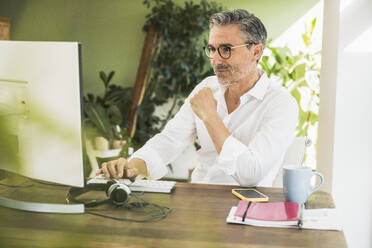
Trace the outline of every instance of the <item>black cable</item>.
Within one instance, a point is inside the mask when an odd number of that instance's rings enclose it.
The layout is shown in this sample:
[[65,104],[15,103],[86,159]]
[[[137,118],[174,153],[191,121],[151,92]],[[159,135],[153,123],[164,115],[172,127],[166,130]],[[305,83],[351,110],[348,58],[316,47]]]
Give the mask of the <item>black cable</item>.
[[[172,210],[173,209],[167,207],[152,203],[148,203],[142,198],[138,195],[133,194],[133,196],[137,198],[140,201],[130,203],[122,206],[126,207],[129,210],[143,213],[152,216],[144,219],[137,219],[123,218],[106,215],[90,211],[86,211],[87,214],[95,215],[101,217],[115,220],[120,221],[124,221],[141,223],[148,222],[155,220],[159,220],[164,218],[168,216],[168,215]],[[150,207],[154,207],[158,209],[159,210],[159,214],[155,214],[154,210],[152,210],[146,211],[146,206]]]
[[141,223],[148,222],[155,220],[159,220],[164,218],[168,216],[168,215],[171,211],[171,209],[167,207],[158,205],[156,204],[148,203],[148,206],[154,206],[159,208],[162,212],[162,214],[157,215],[153,215],[150,217],[143,219],[137,219],[123,218],[117,217],[101,214],[94,212],[90,211],[86,211],[87,214],[89,214],[101,217],[115,220],[120,221],[124,221]]

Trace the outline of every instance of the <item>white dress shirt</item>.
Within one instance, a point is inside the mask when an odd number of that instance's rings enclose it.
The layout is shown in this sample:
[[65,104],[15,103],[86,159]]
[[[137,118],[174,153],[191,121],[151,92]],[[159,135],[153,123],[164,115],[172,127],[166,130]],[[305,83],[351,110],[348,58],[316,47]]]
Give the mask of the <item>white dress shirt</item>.
[[[287,90],[269,80],[265,72],[254,87],[240,97],[240,105],[229,115],[224,95],[226,88],[220,85],[216,76],[208,77],[198,84],[173,119],[168,122],[163,131],[152,138],[140,149],[135,152],[130,158],[139,158],[145,161],[149,175],[151,179],[159,179],[167,173],[166,165],[174,161],[191,142],[197,137],[201,148],[197,151],[199,164],[195,168],[192,174],[191,182],[198,183],[223,184],[247,186],[271,186],[283,160],[284,155],[294,136],[298,115],[298,108],[297,103]],[[217,102],[217,111],[221,119],[231,134],[225,141],[219,154],[218,154],[203,122],[194,113],[188,100],[203,87],[210,87]]]

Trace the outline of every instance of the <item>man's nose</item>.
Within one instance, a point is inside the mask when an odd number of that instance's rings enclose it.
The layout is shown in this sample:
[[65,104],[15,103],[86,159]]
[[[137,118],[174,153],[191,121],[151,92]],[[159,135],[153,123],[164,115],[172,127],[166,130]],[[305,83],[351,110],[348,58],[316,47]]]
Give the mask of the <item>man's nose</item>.
[[219,53],[216,51],[212,59],[211,60],[211,64],[214,66],[220,64],[222,64],[225,60],[225,59],[221,57]]

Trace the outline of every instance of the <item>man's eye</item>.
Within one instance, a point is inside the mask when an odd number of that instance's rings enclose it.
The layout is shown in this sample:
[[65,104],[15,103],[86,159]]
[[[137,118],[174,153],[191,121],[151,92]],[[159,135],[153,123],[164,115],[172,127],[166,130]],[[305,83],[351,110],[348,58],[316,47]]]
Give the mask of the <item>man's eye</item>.
[[210,47],[208,48],[210,53],[213,53],[217,50],[213,47]]
[[222,46],[224,47],[221,47],[222,52],[226,53],[230,52],[231,48],[227,46]]

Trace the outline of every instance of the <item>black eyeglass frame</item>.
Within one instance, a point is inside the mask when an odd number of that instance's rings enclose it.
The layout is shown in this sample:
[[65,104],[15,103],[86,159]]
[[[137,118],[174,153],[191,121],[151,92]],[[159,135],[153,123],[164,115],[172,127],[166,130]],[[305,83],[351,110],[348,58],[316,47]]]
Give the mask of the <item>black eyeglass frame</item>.
[[[224,45],[219,46],[217,49],[213,47],[215,49],[216,49],[221,58],[225,59],[229,59],[231,56],[231,50],[236,48],[253,45],[253,44],[257,44],[254,42],[251,42],[241,45],[234,46]],[[208,58],[213,59],[214,57],[215,56],[211,56],[210,50],[210,46],[207,46],[203,48],[205,53]],[[219,49],[228,49],[228,56],[223,56],[222,54],[224,53]],[[215,54],[215,51],[212,53]]]

